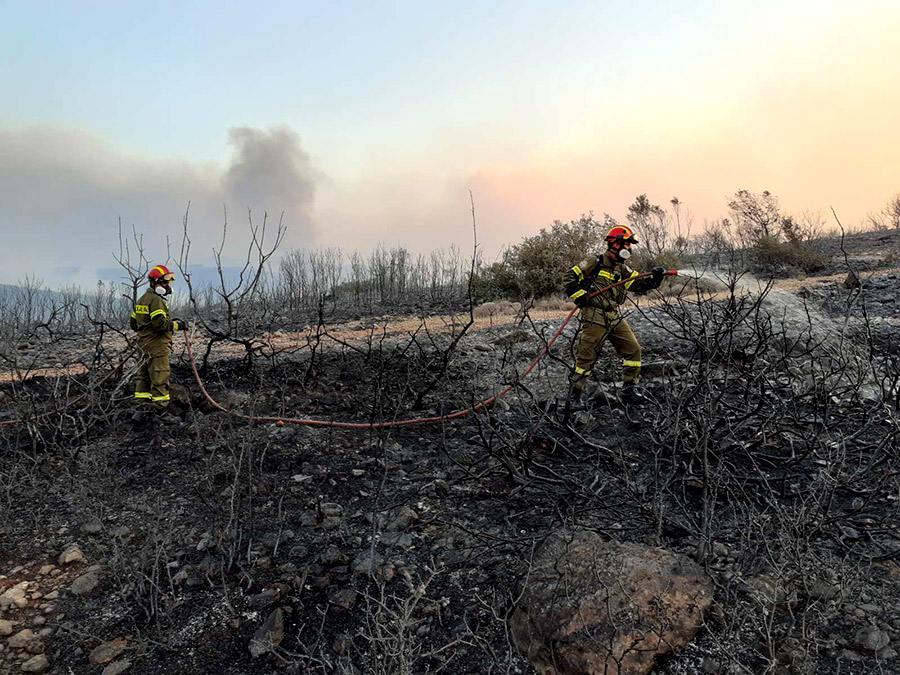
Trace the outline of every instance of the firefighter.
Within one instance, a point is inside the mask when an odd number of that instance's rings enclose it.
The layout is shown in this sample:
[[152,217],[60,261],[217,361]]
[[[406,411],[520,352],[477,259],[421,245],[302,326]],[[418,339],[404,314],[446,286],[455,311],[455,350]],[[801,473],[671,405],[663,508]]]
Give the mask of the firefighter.
[[[188,330],[188,323],[180,319],[170,319],[168,305],[164,297],[172,294],[172,284],[176,276],[164,265],[157,265],[148,272],[149,288],[138,300],[131,315],[130,328],[138,333],[138,350],[140,362],[135,379],[135,399],[137,403],[147,404],[151,412],[166,413],[170,399],[169,388],[170,365],[169,356],[172,349],[174,331]],[[135,416],[135,422],[144,420],[140,410]]]
[[623,379],[622,400],[626,403],[637,404],[645,402],[646,398],[637,386],[640,379],[641,361],[641,347],[628,323],[620,312],[620,307],[625,301],[627,291],[645,292],[659,287],[666,272],[661,266],[653,268],[651,277],[636,279],[591,298],[591,294],[596,290],[639,275],[626,264],[631,255],[631,246],[638,243],[631,227],[615,226],[606,235],[607,250],[602,254],[588,257],[567,271],[563,278],[566,292],[581,309],[580,316],[581,326],[576,348],[576,360],[570,388],[570,408],[575,409],[583,408],[582,396],[585,386],[604,340],[608,340],[623,360]]

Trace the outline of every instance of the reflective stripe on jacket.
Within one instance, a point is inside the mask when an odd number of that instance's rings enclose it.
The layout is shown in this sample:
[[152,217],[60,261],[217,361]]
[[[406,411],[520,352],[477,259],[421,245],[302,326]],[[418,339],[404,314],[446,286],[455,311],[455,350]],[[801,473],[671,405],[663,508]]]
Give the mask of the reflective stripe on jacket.
[[[611,252],[607,250],[603,255],[587,257],[565,273],[563,277],[566,293],[574,300],[625,279],[636,277],[639,273],[626,265],[615,260]],[[617,315],[619,306],[625,302],[627,291],[644,292],[655,287],[651,276],[633,280],[592,298],[587,306],[581,310],[581,320],[603,323],[606,314]]]
[[151,356],[158,356],[170,353],[173,340],[174,325],[169,316],[168,306],[164,298],[149,288],[138,300],[131,315],[130,322],[131,329],[138,333],[138,345],[141,350]]

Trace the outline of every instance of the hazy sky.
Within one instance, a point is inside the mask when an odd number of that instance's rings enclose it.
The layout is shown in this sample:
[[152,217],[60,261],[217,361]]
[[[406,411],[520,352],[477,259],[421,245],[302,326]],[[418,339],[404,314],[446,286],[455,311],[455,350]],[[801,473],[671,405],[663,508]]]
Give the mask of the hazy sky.
[[112,265],[119,219],[144,233],[148,256],[165,257],[165,235],[179,243],[185,205],[191,200],[190,228],[197,262],[205,262],[228,209],[229,233],[240,234],[248,215],[284,214],[290,246],[335,246],[366,251],[379,242],[423,251],[453,242],[470,245],[469,189],[475,196],[480,239],[488,256],[557,219],[568,220],[590,211],[621,216],[640,192],[662,204],[677,195],[698,221],[724,216],[727,197],[742,188],[776,193],[787,211],[836,209],[846,224],[856,224],[900,191],[900,1],[610,2],[284,2],[0,2],[0,224],[3,283],[33,272],[50,282],[91,283],[98,268]]

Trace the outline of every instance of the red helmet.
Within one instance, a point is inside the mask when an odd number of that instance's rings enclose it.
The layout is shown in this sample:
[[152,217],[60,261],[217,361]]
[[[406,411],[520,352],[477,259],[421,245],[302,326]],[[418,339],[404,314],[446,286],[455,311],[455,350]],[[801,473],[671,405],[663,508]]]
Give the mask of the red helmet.
[[616,226],[609,230],[605,238],[605,239],[609,244],[618,243],[624,244],[626,243],[635,244],[639,243],[634,234],[633,230],[626,226]]
[[147,277],[153,282],[164,281],[169,282],[174,281],[175,275],[164,265],[157,265],[150,270]]

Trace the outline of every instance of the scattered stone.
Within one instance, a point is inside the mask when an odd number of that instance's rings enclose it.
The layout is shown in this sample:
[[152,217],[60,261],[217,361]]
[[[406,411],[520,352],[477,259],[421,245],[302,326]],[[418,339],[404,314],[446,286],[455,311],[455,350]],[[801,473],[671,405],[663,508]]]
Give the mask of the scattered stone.
[[419,517],[417,513],[411,508],[407,506],[403,506],[398,509],[396,516],[386,525],[385,529],[389,532],[393,532],[404,531],[414,523],[418,521]]
[[84,561],[84,555],[80,548],[77,544],[71,544],[61,553],[58,559],[57,564],[61,566]]
[[40,654],[33,657],[25,662],[21,665],[21,671],[28,673],[43,673],[49,669],[50,665],[47,658],[44,654]]
[[249,649],[252,657],[256,658],[270,651],[281,643],[284,637],[283,614],[281,609],[277,607],[268,617],[265,622],[254,635],[250,642]]
[[768,604],[775,604],[784,602],[787,598],[788,592],[782,579],[765,574],[761,574],[747,579],[747,584],[758,601]]
[[323,565],[332,566],[346,564],[347,560],[347,556],[338,548],[334,546],[329,546],[320,556],[320,561]]
[[810,599],[828,601],[837,598],[841,590],[839,585],[823,580],[815,580],[807,584],[806,590],[807,594]]
[[28,601],[26,597],[26,592],[29,586],[29,581],[23,581],[6,590],[0,597],[0,610],[14,608],[24,608],[28,606]]
[[701,664],[701,670],[708,675],[718,675],[722,670],[722,663],[717,659],[710,657],[705,657]]
[[726,558],[730,555],[730,551],[729,547],[725,544],[721,542],[714,542],[712,549],[713,556],[719,558]]
[[196,567],[197,571],[207,576],[207,577],[218,576],[221,570],[223,564],[220,558],[212,555],[206,555]]
[[860,651],[874,653],[886,647],[890,641],[890,635],[874,626],[867,626],[858,630],[854,637],[854,648]]
[[281,589],[277,587],[270,587],[257,594],[246,597],[246,603],[252,607],[264,607],[277,601],[281,596]]
[[309,552],[308,547],[302,544],[298,544],[291,547],[288,554],[290,558],[304,558],[308,556]]
[[339,633],[336,637],[332,645],[332,649],[337,655],[342,656],[347,654],[352,646],[352,639],[345,633]]
[[0,637],[5,637],[11,635],[13,631],[13,627],[18,623],[17,621],[7,620],[0,620]]
[[54,600],[58,598],[59,594],[58,590],[54,590],[47,594],[45,597],[46,600]]
[[837,529],[840,531],[844,538],[850,541],[854,541],[859,540],[861,536],[860,532],[856,529],[848,525],[843,524],[839,524]]
[[81,532],[89,535],[93,535],[97,534],[101,532],[103,528],[102,522],[98,519],[94,518],[82,524],[81,528]]
[[520,330],[515,330],[492,341],[494,344],[501,347],[507,347],[518,343],[527,342],[531,339],[531,335],[528,331]]
[[42,638],[34,633],[31,629],[25,629],[22,630],[10,637],[7,644],[12,649],[21,649],[32,654],[40,654],[44,652],[44,643]]
[[41,576],[45,576],[51,573],[55,569],[55,565],[50,564],[42,566],[39,570],[39,573]]
[[357,555],[352,562],[351,568],[354,574],[366,576],[375,576],[377,571],[384,563],[384,558],[380,555],[370,550],[365,550]]
[[381,534],[380,542],[386,546],[391,546],[403,549],[407,549],[411,547],[413,543],[412,536],[408,533],[393,532]]
[[854,662],[858,663],[863,661],[863,657],[856,652],[848,649],[843,649],[840,654],[840,659],[845,660],[850,662]]
[[322,503],[319,508],[321,514],[323,518],[330,517],[339,517],[343,515],[343,508],[340,504],[332,503]]
[[128,646],[128,638],[119,638],[99,645],[90,652],[89,659],[92,665],[101,665],[109,663],[119,656]]
[[576,674],[609,672],[633,675],[644,675],[652,669],[655,657],[689,643],[695,636],[713,596],[712,582],[697,563],[683,555],[634,543],[606,542],[593,531],[559,532],[548,538],[539,551],[511,623],[516,642],[540,672]]
[[132,664],[127,659],[122,661],[114,662],[105,667],[101,674],[102,675],[118,675],[124,672],[130,668]]
[[96,588],[99,583],[99,579],[96,573],[92,572],[88,572],[75,579],[70,588],[71,592],[80,596],[87,595]]
[[778,647],[776,655],[776,662],[780,665],[789,667],[800,673],[803,664],[807,661],[808,655],[807,650],[798,638],[788,637]]
[[354,606],[357,596],[357,592],[351,588],[335,589],[330,593],[328,595],[328,602],[338,607],[349,610]]
[[338,516],[330,516],[323,519],[321,525],[322,529],[326,531],[334,530],[339,528],[342,522],[342,518]]
[[213,548],[215,545],[214,538],[211,532],[207,532],[202,533],[200,540],[196,546],[196,551],[201,552]]

